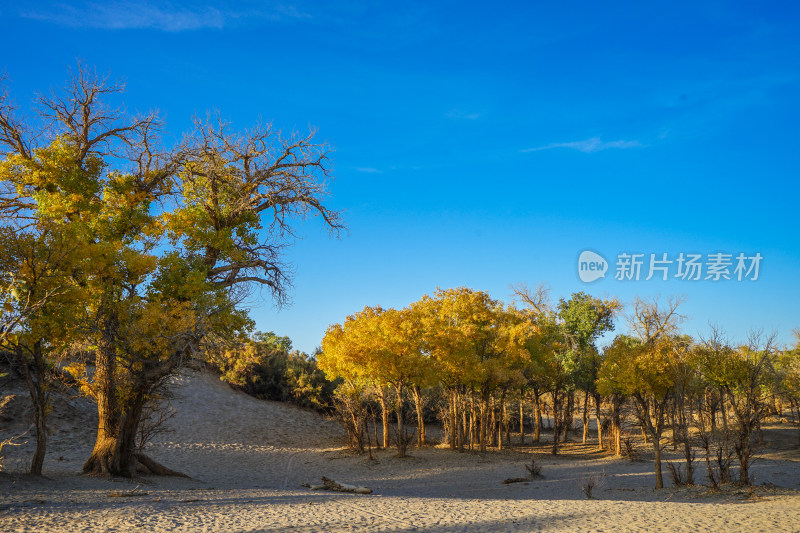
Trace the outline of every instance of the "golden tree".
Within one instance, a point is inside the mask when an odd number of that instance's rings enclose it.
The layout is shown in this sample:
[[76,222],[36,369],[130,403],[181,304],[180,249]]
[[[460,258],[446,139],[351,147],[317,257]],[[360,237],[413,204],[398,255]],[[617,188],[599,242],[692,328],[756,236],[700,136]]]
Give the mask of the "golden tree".
[[[162,125],[156,115],[132,116],[108,104],[123,88],[79,65],[64,90],[38,99],[35,109],[41,120],[22,121],[5,92],[0,97],[0,218],[16,232],[39,234],[46,230],[77,239],[86,260],[79,268],[64,269],[62,275],[80,286],[87,296],[83,306],[87,317],[74,341],[90,346],[94,372],[82,374],[80,361],[71,367],[98,405],[99,422],[95,447],[84,471],[129,476],[140,470],[165,473],[172,472],[136,452],[133,442],[145,400],[208,339],[239,335],[252,324],[239,304],[252,286],[267,286],[277,304],[285,301],[289,280],[286,266],[281,261],[281,249],[292,238],[295,219],[318,215],[334,233],[342,227],[337,214],[324,206],[328,168],[327,146],[313,143],[313,135],[284,137],[268,125],[238,133],[219,120],[196,123],[194,132],[182,143],[167,149],[159,136]],[[42,312],[38,307],[17,322]]]

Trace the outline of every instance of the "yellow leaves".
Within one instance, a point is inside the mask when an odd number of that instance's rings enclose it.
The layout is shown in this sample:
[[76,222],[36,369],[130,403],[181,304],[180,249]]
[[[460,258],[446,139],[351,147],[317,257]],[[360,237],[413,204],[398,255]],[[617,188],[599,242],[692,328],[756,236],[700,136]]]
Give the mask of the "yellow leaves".
[[63,370],[75,379],[79,386],[81,394],[91,397],[94,397],[95,393],[94,387],[92,386],[91,377],[84,363],[76,362],[72,362],[65,366]]
[[524,343],[532,329],[515,310],[505,308],[485,293],[464,288],[437,291],[435,297],[424,296],[421,300],[402,310],[367,307],[344,322],[330,327],[323,340],[323,352],[318,359],[320,367],[331,377],[343,377],[350,380],[368,380],[379,385],[414,383],[421,385],[442,381],[446,383],[486,387],[508,384],[519,376],[518,366],[524,359]]

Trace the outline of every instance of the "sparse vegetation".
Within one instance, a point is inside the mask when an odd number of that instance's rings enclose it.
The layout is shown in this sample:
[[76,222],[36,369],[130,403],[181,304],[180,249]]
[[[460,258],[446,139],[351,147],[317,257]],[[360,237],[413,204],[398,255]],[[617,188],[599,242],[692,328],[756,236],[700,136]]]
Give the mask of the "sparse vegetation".
[[530,465],[525,465],[525,467],[528,472],[529,477],[532,479],[543,477],[542,472],[541,474],[542,469],[541,465],[537,463],[535,459],[531,459]]
[[595,490],[600,489],[604,484],[604,480],[593,473],[590,473],[581,477],[579,481],[581,492],[587,499],[594,499]]

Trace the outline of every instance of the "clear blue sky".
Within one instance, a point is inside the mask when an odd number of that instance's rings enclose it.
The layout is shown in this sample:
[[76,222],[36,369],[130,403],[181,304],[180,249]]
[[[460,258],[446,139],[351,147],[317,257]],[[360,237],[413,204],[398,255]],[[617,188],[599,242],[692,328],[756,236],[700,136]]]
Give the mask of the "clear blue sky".
[[[800,195],[800,14],[794,2],[420,2],[119,2],[0,2],[4,47],[0,68],[9,75],[17,101],[61,83],[78,58],[127,81],[126,103],[131,110],[161,109],[175,135],[187,129],[192,115],[216,108],[243,129],[261,117],[286,130],[319,127],[319,137],[335,145],[331,206],[344,211],[349,232],[333,241],[316,220],[302,225],[302,238],[286,253],[295,270],[292,306],[276,311],[269,300],[253,302],[258,328],[290,336],[299,350],[312,351],[329,325],[368,305],[404,306],[436,288],[466,285],[510,300],[509,284],[548,282],[556,298],[581,290],[631,301],[635,296],[685,294],[686,332],[697,336],[715,321],[740,341],[751,327],[778,331],[784,343],[800,322],[800,246],[798,210]],[[616,281],[612,274],[619,253],[719,253],[763,255],[758,281]],[[578,279],[577,257],[584,248],[598,252],[610,261],[611,275],[587,285]]]

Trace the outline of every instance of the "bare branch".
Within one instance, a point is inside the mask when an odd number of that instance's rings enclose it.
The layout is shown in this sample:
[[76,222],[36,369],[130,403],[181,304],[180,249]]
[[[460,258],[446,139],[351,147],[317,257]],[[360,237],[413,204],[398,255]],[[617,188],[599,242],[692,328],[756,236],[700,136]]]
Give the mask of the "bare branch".
[[532,293],[525,283],[510,285],[514,295],[518,297],[538,315],[546,312],[551,309],[551,304],[549,295],[550,291],[550,287],[544,283],[540,283]]

